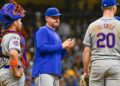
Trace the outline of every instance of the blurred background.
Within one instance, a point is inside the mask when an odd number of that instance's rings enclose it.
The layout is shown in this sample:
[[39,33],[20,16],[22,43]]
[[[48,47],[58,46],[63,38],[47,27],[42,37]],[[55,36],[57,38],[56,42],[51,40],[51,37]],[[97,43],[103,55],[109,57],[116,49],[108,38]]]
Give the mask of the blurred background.
[[[26,85],[24,86],[35,86],[34,82],[31,76],[31,68],[33,64],[34,54],[35,51],[34,46],[34,41],[33,36],[35,31],[41,26],[45,24],[44,15],[45,10],[49,7],[57,7],[63,15],[61,18],[61,23],[59,27],[57,30],[58,33],[64,42],[67,38],[74,38],[76,39],[76,43],[73,49],[70,50],[67,55],[62,62],[63,70],[62,69],[63,76],[61,80],[60,81],[60,86],[80,86],[79,82],[80,80],[81,75],[83,74],[82,55],[83,50],[83,46],[82,42],[87,28],[89,24],[102,16],[101,4],[101,0],[16,0],[16,2],[20,4],[25,8],[27,12],[26,17],[22,20],[23,24],[23,26],[22,33],[26,40],[27,52],[27,57],[29,61],[29,64],[26,71],[25,70],[26,76]],[[4,0],[0,0],[0,7],[4,4]],[[118,6],[118,10],[117,14],[118,16],[120,15],[120,11]],[[120,2],[120,0],[117,1]]]

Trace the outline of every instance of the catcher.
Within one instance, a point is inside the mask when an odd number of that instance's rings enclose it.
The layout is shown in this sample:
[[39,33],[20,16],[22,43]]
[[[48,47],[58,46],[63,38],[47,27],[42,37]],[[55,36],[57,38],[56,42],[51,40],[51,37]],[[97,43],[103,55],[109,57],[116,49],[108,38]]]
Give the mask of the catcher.
[[2,23],[2,27],[3,29],[0,34],[0,86],[24,86],[25,83],[23,82],[25,81],[24,68],[26,68],[26,64],[25,47],[25,41],[22,35],[19,33],[21,29],[22,24],[21,19],[21,18],[25,16],[25,10],[19,5],[15,2],[12,2],[5,4],[0,11],[0,23]]

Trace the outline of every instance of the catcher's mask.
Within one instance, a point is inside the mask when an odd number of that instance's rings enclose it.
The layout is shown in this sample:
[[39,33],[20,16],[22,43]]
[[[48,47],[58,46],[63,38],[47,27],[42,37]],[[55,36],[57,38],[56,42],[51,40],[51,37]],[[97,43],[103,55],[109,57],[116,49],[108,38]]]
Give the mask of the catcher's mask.
[[21,6],[15,2],[11,2],[6,4],[1,8],[0,13],[0,21],[2,24],[3,28],[6,28],[11,25],[14,21],[20,19],[25,16],[26,11],[21,7],[23,6]]

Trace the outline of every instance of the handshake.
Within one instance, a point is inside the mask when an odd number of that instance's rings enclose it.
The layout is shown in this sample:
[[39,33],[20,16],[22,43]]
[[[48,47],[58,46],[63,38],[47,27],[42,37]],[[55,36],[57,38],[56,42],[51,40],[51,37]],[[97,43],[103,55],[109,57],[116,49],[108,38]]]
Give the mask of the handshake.
[[71,38],[69,39],[68,39],[62,43],[63,50],[64,49],[68,49],[72,48],[75,44],[75,38]]

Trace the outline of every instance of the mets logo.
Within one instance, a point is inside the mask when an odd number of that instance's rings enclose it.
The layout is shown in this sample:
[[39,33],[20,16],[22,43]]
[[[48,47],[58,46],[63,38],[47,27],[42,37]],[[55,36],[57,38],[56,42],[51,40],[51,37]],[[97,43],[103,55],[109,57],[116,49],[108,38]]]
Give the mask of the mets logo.
[[13,43],[15,46],[19,46],[19,45],[18,41],[14,41]]

